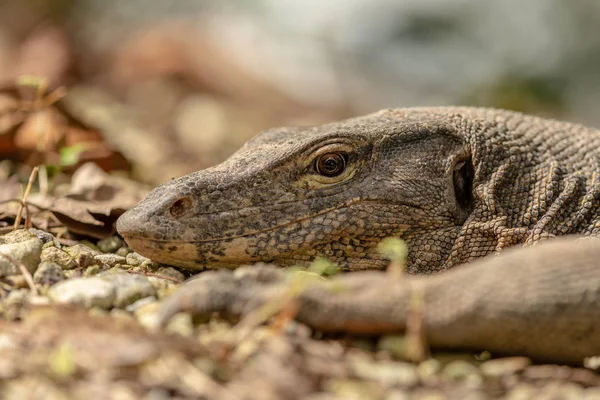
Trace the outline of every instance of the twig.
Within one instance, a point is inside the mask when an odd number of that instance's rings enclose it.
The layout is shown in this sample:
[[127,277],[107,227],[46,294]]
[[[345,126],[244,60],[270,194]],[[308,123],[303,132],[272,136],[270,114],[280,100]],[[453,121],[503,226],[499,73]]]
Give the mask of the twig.
[[20,201],[20,206],[15,220],[14,229],[17,230],[21,222],[23,209],[24,209],[26,205],[26,201],[36,177],[39,169],[39,165],[33,168],[33,169],[30,175],[28,184],[25,191],[24,191],[22,199]]
[[427,341],[425,335],[424,320],[424,292],[422,288],[418,286],[413,288],[410,299],[406,322],[406,334],[405,338],[407,343],[406,356],[407,359],[413,362],[421,362],[429,357],[429,353]]
[[39,293],[34,283],[32,275],[22,263],[9,256],[5,254],[0,253],[0,256],[6,258],[9,262],[18,267],[20,271],[28,285],[33,294],[37,296]]
[[25,229],[30,229],[32,226],[32,218],[28,203],[25,203],[26,218],[25,223]]
[[46,165],[42,164],[40,170],[38,174],[38,180],[40,192],[41,196],[44,197],[49,193],[49,184],[48,171]]
[[[28,202],[27,204],[35,207],[42,211],[51,211],[51,209],[49,208],[43,207],[32,202]],[[22,201],[19,199],[8,199],[6,200],[0,201],[0,205],[16,202],[20,203]]]

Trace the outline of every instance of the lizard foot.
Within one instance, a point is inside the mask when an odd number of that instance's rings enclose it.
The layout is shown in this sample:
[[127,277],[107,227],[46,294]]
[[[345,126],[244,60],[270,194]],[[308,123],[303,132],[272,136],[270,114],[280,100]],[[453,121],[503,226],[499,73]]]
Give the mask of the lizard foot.
[[285,277],[283,271],[274,267],[265,265],[259,265],[251,267],[241,267],[234,271],[226,270],[207,271],[185,283],[172,295],[165,299],[159,312],[159,321],[161,325],[165,324],[177,313],[186,312],[198,317],[209,316],[213,313],[217,313],[229,319],[235,319],[245,315],[257,308],[276,295],[281,289]]
[[[292,302],[296,320],[321,331],[342,331],[360,333],[379,333],[404,330],[406,307],[408,303],[408,286],[391,279],[388,274],[380,272],[357,272],[328,279],[324,279],[313,274],[296,274],[271,266],[260,266],[243,267],[234,271],[224,270],[206,272],[186,283],[176,293],[165,299],[159,314],[159,320],[162,326],[178,312],[188,312],[195,316],[208,316],[215,312],[228,319],[238,319],[263,306],[270,305],[271,310],[281,310]],[[382,293],[387,294],[382,299]]]

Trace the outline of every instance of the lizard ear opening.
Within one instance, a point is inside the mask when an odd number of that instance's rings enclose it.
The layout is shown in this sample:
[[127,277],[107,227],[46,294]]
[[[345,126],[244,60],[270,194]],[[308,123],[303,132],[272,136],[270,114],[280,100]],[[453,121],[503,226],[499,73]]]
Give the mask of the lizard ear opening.
[[461,209],[468,212],[472,210],[474,198],[473,195],[473,187],[474,169],[470,155],[465,158],[461,159],[455,164],[453,172],[453,183],[456,200]]

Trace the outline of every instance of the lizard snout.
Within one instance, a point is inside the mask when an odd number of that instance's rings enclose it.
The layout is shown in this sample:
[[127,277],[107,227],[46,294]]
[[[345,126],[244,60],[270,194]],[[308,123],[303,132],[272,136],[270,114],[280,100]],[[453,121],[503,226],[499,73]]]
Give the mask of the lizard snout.
[[122,214],[119,218],[116,223],[116,228],[118,233],[126,239],[133,236],[140,236],[140,227],[144,227],[143,221],[144,219],[142,214],[138,212],[135,207]]

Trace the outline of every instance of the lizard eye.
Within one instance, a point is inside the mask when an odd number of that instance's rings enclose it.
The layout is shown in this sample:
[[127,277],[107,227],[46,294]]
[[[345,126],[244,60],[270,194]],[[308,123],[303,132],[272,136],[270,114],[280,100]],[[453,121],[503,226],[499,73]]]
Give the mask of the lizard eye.
[[328,153],[320,156],[316,159],[315,164],[315,170],[321,175],[328,177],[335,177],[341,174],[345,170],[347,161],[347,155],[342,153]]

